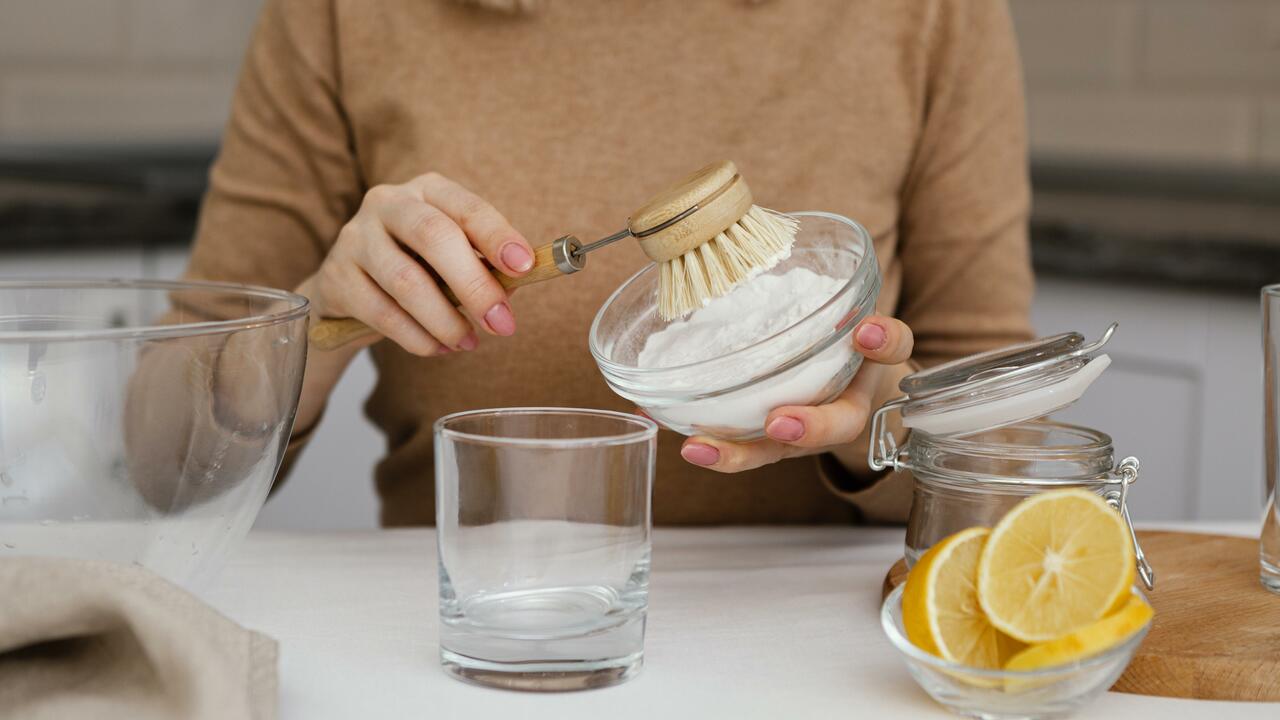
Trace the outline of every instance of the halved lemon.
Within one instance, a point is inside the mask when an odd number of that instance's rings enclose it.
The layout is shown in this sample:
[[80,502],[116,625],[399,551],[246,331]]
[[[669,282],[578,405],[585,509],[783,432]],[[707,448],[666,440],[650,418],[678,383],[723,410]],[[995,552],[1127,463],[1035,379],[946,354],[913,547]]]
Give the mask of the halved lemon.
[[993,528],[979,562],[977,574],[978,599],[992,626],[1025,643],[1042,643],[1067,635],[1095,622],[1127,603],[1135,573],[1131,540],[1121,516],[1099,496],[1086,490],[1072,489],[1046,492],[1019,503]]
[[1153,610],[1143,599],[1131,594],[1120,610],[1098,621],[1059,638],[1043,643],[1032,645],[1012,657],[1005,666],[1005,670],[1026,671],[1070,663],[1095,655],[1124,641],[1143,628],[1153,616]]
[[990,532],[987,528],[976,527],[961,531],[942,540],[924,554],[909,574],[903,593],[903,623],[908,639],[921,648],[944,659],[972,667],[998,669],[1026,646],[991,627],[978,601],[976,581],[979,559]]

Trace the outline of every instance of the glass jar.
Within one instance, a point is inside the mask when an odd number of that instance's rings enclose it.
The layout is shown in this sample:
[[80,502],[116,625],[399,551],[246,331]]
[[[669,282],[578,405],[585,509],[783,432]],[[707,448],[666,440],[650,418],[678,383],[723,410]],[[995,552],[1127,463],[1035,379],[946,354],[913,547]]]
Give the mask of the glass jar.
[[[899,386],[907,394],[882,406],[873,417],[871,430],[873,441],[867,461],[874,470],[909,470],[915,481],[906,537],[905,558],[909,568],[932,544],[967,527],[992,526],[1021,499],[1050,489],[1085,488],[1095,491],[1124,516],[1133,540],[1140,577],[1151,588],[1155,578],[1134,535],[1127,504],[1128,487],[1138,479],[1138,458],[1127,457],[1117,463],[1111,437],[1099,430],[1047,420],[1044,416],[1076,401],[1109,364],[1109,357],[1098,352],[1116,330],[1114,323],[1100,340],[1088,345],[1079,333],[1069,333],[961,359],[906,377]],[[901,449],[884,421],[888,412],[899,411],[904,425],[912,431]]]

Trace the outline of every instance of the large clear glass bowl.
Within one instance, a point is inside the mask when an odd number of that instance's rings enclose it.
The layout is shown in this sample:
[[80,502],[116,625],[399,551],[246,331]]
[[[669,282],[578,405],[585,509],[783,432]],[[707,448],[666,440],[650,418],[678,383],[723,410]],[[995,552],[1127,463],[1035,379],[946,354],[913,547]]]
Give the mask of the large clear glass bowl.
[[226,554],[248,531],[264,501],[283,456],[297,405],[306,354],[307,299],[288,292],[226,284],[134,281],[0,281],[0,555],[55,555],[138,564],[189,588],[200,589],[220,566]]
[[666,368],[639,368],[637,360],[649,336],[668,327],[657,313],[658,266],[651,264],[626,281],[602,306],[592,325],[588,344],[601,372],[613,391],[634,403],[657,422],[685,435],[704,434],[738,442],[762,437],[767,414],[778,406],[828,403],[847,387],[862,361],[848,337],[858,322],[874,311],[881,280],[870,234],[856,222],[835,214],[819,212],[791,213],[801,224],[790,256],[768,272],[775,275],[802,267],[845,282],[821,307],[778,333],[737,350],[701,362]]
[[957,714],[987,720],[1008,720],[1027,718],[1063,718],[1076,713],[1111,687],[1125,670],[1150,628],[1150,622],[1125,640],[1096,654],[1071,663],[1034,670],[1012,671],[973,668],[945,660],[920,649],[907,638],[902,616],[902,596],[905,586],[899,586],[890,593],[882,606],[881,619],[884,632],[903,658],[912,677],[936,701]]

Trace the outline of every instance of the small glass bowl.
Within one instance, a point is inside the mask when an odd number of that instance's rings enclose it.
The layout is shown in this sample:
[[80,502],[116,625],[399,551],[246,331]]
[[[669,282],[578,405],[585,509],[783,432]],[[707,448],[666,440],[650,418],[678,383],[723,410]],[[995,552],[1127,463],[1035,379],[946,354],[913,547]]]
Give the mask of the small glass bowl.
[[1031,671],[1010,671],[977,669],[944,660],[915,646],[906,636],[902,618],[902,596],[904,587],[900,586],[891,592],[882,606],[881,621],[885,633],[903,657],[913,678],[936,701],[957,714],[983,719],[1042,718],[1058,718],[1070,716],[1110,688],[1125,670],[1150,628],[1150,622],[1127,640],[1102,652],[1077,662]]
[[839,290],[821,307],[781,332],[725,355],[692,364],[662,368],[638,368],[637,359],[648,337],[669,325],[658,316],[656,302],[659,273],[656,264],[648,265],[618,288],[597,313],[590,332],[589,347],[611,390],[636,404],[658,423],[686,435],[703,434],[738,441],[762,438],[767,414],[777,406],[822,404],[830,401],[846,388],[863,360],[847,338],[859,321],[874,311],[881,281],[870,234],[857,223],[839,215],[820,212],[791,213],[801,224],[791,254],[768,273],[777,275],[802,266],[820,274],[846,280]]

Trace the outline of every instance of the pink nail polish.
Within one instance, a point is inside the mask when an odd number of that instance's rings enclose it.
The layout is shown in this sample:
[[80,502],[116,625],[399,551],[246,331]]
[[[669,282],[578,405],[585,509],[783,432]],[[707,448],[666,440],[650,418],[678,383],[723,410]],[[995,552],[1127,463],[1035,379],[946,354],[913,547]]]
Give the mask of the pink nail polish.
[[516,326],[514,317],[508,305],[504,302],[496,305],[486,312],[484,316],[485,322],[494,333],[501,336],[509,336],[515,333]]
[[691,443],[684,446],[681,450],[682,457],[687,461],[693,464],[701,466],[711,466],[718,462],[720,458],[720,454],[718,450],[711,446],[700,443]]
[[887,335],[884,329],[878,325],[874,324],[867,324],[858,329],[856,336],[859,345],[867,349],[873,350],[877,350],[883,347],[887,340]]
[[779,416],[769,423],[766,428],[766,434],[773,439],[785,442],[793,442],[802,438],[805,432],[805,426],[800,420],[787,416]]
[[458,349],[465,351],[473,351],[478,345],[478,338],[474,332],[471,332],[459,342]]
[[534,259],[528,250],[519,243],[512,242],[503,246],[500,252],[500,256],[503,262],[510,268],[518,272],[523,272],[529,270],[533,265]]

